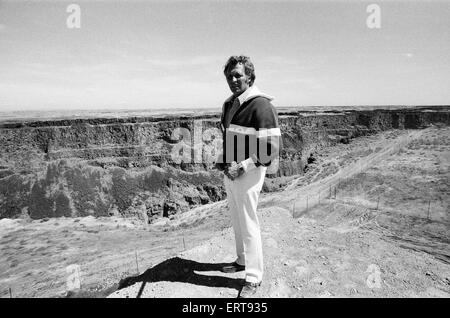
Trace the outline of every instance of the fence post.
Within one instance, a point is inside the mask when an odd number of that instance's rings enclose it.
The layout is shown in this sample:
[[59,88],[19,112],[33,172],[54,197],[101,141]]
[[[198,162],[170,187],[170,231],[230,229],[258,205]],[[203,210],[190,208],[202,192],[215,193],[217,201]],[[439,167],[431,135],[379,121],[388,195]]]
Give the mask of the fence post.
[[430,220],[430,210],[431,200],[429,200],[428,209],[427,215],[427,219]]
[[137,274],[139,275],[140,274],[138,262],[137,252],[135,249],[135,257],[137,269]]
[[380,195],[379,197],[378,195],[377,205],[376,210],[380,209],[379,208]]
[[309,199],[309,196],[307,196],[306,207],[306,212],[308,212],[308,205],[309,201],[308,203]]

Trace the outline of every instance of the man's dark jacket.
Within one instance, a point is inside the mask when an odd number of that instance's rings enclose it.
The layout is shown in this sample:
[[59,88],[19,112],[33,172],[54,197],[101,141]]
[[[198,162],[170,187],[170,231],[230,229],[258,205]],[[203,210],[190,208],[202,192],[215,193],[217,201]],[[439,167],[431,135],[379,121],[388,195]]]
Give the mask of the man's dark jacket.
[[257,167],[261,165],[268,166],[278,159],[281,148],[281,133],[278,124],[278,116],[275,108],[271,103],[272,97],[268,95],[261,93],[256,87],[252,86],[241,96],[242,103],[237,110],[232,107],[236,97],[232,96],[226,100],[223,106],[221,121],[221,125],[223,136],[223,152],[217,161],[223,163],[244,162],[245,166],[250,168]]

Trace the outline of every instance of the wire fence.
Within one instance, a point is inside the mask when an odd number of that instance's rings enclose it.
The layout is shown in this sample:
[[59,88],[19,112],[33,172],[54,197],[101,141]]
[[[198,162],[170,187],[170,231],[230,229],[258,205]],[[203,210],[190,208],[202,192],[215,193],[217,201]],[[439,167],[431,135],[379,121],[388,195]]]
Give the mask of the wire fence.
[[437,193],[430,193],[422,191],[420,196],[410,198],[409,200],[400,198],[404,195],[411,196],[411,194],[394,193],[386,192],[384,188],[386,187],[381,180],[364,172],[360,172],[348,178],[339,178],[317,188],[305,195],[300,195],[294,199],[291,207],[292,217],[297,218],[309,213],[315,208],[319,206],[324,206],[338,203],[355,206],[377,211],[403,212],[407,215],[418,217],[431,221],[449,221],[448,216],[449,201],[450,197],[444,198]]

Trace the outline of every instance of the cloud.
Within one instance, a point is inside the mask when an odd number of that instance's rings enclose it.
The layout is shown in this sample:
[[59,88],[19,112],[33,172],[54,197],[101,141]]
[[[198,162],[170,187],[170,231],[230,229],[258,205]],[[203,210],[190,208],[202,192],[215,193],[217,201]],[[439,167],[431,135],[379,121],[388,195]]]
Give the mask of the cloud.
[[157,67],[186,67],[205,66],[220,63],[224,63],[223,57],[215,56],[199,56],[183,59],[161,59],[149,58],[144,61],[149,65]]
[[[0,95],[3,99],[0,103],[0,108],[19,108],[24,109],[55,108],[68,109],[85,108],[166,108],[189,107],[193,108],[202,107],[220,107],[222,102],[228,95],[225,84],[220,81],[206,83],[192,80],[186,80],[183,75],[169,75],[153,78],[126,78],[119,76],[110,76],[106,74],[92,74],[88,80],[83,72],[77,73],[73,72],[69,77],[59,78],[59,73],[49,78],[45,77],[38,81],[35,79],[19,80],[0,83]],[[108,69],[107,65],[98,67]]]
[[256,60],[258,66],[264,66],[266,65],[270,67],[278,67],[300,70],[313,70],[324,64],[324,59],[320,57],[316,56],[310,56],[303,55],[296,57],[276,56],[272,56],[264,57],[260,59]]
[[6,29],[7,28],[6,25],[2,24],[0,24],[0,32],[4,32]]

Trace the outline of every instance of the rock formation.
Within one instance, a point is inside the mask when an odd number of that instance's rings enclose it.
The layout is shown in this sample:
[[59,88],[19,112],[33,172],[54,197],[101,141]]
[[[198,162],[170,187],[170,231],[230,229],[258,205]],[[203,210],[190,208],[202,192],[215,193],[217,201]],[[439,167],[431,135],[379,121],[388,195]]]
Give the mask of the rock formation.
[[[158,217],[169,217],[174,214],[186,211],[194,206],[224,199],[225,195],[221,174],[213,169],[213,159],[220,149],[219,114],[211,115],[113,118],[65,119],[46,121],[17,121],[0,123],[0,218],[30,217],[34,219],[65,216],[79,216],[136,215],[150,221]],[[323,148],[338,143],[348,143],[352,138],[390,129],[417,129],[433,124],[449,125],[450,121],[450,106],[390,110],[384,109],[365,111],[352,110],[315,112],[279,111],[279,120],[283,142],[283,149],[280,155],[279,169],[269,176],[273,181],[300,174]],[[267,181],[264,191],[271,191],[278,187]]]

